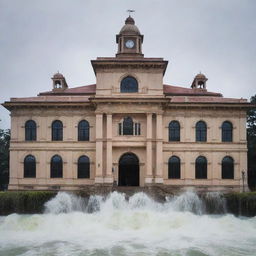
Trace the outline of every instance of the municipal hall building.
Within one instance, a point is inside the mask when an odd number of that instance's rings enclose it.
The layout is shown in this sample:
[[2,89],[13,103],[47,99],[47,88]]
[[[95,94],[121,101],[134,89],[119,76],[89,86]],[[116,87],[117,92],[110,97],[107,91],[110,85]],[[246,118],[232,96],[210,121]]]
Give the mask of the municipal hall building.
[[192,74],[191,83],[183,87],[172,85],[162,84],[168,62],[162,58],[144,57],[142,49],[144,38],[130,15],[116,37],[117,51],[115,57],[99,57],[91,62],[96,79],[95,84],[73,87],[68,84],[61,73],[54,74],[43,92],[34,97],[12,98],[2,105],[10,111],[11,120],[10,167],[10,190],[78,190],[90,186],[163,186],[204,188],[208,190],[217,190],[240,189],[242,185],[242,171],[247,169],[246,113],[249,103],[244,99],[225,98],[221,93],[207,91],[207,77],[203,74]]

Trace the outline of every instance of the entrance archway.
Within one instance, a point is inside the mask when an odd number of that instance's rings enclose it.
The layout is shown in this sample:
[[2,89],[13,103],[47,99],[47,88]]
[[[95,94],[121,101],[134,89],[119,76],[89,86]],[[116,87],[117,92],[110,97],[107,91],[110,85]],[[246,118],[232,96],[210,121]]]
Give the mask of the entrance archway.
[[119,179],[118,185],[121,186],[139,186],[139,160],[137,156],[135,154],[131,153],[126,153],[120,158],[119,163],[119,174],[118,181]]

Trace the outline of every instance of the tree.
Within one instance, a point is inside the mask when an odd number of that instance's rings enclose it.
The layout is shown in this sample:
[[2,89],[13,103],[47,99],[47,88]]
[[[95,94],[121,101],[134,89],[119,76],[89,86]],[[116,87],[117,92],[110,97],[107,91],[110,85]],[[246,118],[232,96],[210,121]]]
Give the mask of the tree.
[[7,185],[9,182],[9,154],[10,136],[10,130],[8,129],[6,130],[0,129],[0,190],[1,190],[7,187]]
[[248,182],[249,186],[252,190],[256,190],[256,95],[255,95],[251,97],[250,102],[254,105],[247,113],[247,133],[248,153]]

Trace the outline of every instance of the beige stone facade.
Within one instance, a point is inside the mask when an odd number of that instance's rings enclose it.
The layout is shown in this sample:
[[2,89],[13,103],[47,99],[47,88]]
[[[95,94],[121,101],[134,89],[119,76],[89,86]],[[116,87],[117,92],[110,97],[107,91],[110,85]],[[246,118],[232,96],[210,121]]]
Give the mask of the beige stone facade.
[[[16,190],[38,189],[43,190],[55,189],[66,190],[79,190],[88,185],[96,185],[144,186],[161,185],[203,188],[208,190],[235,189],[240,189],[242,185],[242,171],[247,169],[246,112],[249,105],[246,100],[225,98],[220,94],[208,92],[206,88],[207,78],[201,74],[196,76],[190,88],[185,88],[163,84],[163,78],[168,62],[160,58],[145,58],[142,53],[143,38],[131,17],[127,17],[126,23],[117,36],[118,50],[116,57],[110,58],[98,58],[91,62],[96,76],[96,84],[74,88],[69,88],[63,76],[58,73],[53,76],[53,91],[41,93],[37,97],[21,98],[13,98],[3,104],[11,113],[10,181],[9,190]],[[89,176],[85,178],[78,178],[78,158],[86,155],[89,159]],[[51,177],[51,158],[56,155],[60,156],[62,160],[62,177]],[[24,159],[31,154],[35,160],[35,177],[24,177]],[[80,141],[78,137],[78,128],[80,120],[86,120],[89,124],[89,139]],[[62,121],[63,140],[57,141],[52,139],[52,125],[55,120]],[[206,176],[196,177],[196,161],[197,157],[203,157],[207,160],[206,167]],[[33,120],[36,124],[36,139],[31,140],[25,137],[26,129],[25,125],[28,120]],[[233,160],[233,172],[232,177],[223,177],[223,160],[226,156]],[[198,121],[203,121],[206,125],[205,140],[199,142],[196,136]],[[171,121],[176,121],[179,125],[179,139],[175,140],[169,139],[171,131],[169,126]],[[231,140],[223,141],[223,122],[231,123]],[[177,177],[171,176],[172,168],[169,161],[173,155],[180,160],[178,168],[176,164]],[[128,153],[136,158],[137,164],[121,164],[121,157]],[[124,120],[129,116],[132,120],[132,134],[126,131]],[[130,79],[137,81],[138,88],[135,88]],[[131,174],[134,170],[138,171],[138,178]],[[127,84],[122,88],[122,84],[128,77]],[[131,179],[131,184],[124,180]]]

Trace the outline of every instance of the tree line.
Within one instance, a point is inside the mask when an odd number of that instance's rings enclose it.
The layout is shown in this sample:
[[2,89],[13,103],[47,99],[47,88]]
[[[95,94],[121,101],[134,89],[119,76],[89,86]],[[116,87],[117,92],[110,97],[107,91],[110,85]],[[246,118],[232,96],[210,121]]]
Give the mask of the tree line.
[[251,190],[256,190],[256,95],[255,95],[251,97],[250,102],[254,105],[247,113],[247,134],[248,154],[248,184]]
[[0,190],[6,190],[9,182],[9,155],[10,137],[10,130],[8,129],[6,130],[0,129]]

